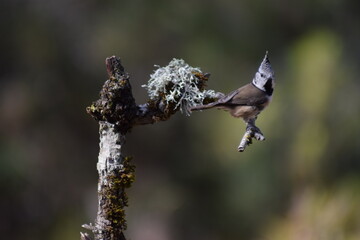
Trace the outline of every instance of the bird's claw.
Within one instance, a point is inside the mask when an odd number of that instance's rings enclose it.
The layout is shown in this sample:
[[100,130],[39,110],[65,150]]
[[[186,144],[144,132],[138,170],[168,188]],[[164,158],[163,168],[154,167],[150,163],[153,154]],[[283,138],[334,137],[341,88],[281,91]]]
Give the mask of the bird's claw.
[[260,129],[255,126],[247,126],[246,131],[241,141],[239,147],[238,145],[238,150],[239,152],[243,152],[248,145],[252,144],[252,138],[254,138],[259,141],[264,141],[265,139],[265,138],[260,130]]
[[265,138],[259,128],[253,125],[248,125],[246,129],[246,131],[250,132],[251,137],[255,138],[256,140],[261,141],[265,140]]
[[264,141],[265,139],[265,138],[261,132],[260,133],[256,132],[255,134],[254,132],[254,138],[259,141]]

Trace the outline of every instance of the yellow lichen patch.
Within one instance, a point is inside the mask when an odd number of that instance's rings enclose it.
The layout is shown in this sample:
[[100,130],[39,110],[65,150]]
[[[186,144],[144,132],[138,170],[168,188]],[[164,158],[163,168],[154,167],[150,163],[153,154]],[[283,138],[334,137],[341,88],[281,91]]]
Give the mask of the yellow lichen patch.
[[134,166],[130,164],[131,157],[123,157],[123,166],[120,170],[116,171],[116,170],[109,174],[108,175],[106,180],[108,184],[102,188],[102,192],[100,194],[102,195],[104,203],[103,209],[105,210],[106,219],[110,221],[112,226],[116,229],[120,229],[125,230],[126,228],[125,212],[124,208],[128,205],[128,198],[125,189],[130,187],[135,180],[135,176],[134,172],[135,168]]

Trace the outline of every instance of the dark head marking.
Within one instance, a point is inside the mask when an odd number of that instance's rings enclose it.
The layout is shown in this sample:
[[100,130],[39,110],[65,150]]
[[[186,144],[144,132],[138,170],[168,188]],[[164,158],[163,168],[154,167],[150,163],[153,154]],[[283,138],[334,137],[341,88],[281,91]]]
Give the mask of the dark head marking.
[[272,78],[269,78],[264,86],[266,94],[267,93],[270,97],[272,94],[274,89],[273,88]]

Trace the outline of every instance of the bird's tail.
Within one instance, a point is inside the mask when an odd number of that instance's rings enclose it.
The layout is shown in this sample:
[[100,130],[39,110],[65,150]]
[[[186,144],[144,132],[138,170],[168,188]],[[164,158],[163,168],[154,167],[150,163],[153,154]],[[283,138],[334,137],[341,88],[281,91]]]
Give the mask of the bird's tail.
[[200,105],[190,108],[191,111],[203,110],[215,107],[217,104],[218,106],[218,102],[217,101],[204,105]]

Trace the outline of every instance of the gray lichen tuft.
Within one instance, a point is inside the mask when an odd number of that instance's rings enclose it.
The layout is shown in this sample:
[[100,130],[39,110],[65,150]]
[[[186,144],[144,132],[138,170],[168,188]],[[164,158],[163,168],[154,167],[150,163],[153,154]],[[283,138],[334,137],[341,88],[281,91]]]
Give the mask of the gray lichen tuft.
[[215,98],[216,96],[214,90],[204,90],[201,86],[203,85],[198,82],[203,80],[197,76],[205,76],[200,69],[189,66],[184,60],[174,58],[166,67],[155,66],[159,68],[150,75],[150,79],[147,84],[141,86],[147,89],[150,99],[155,100],[161,95],[168,105],[170,103],[175,103],[174,110],[180,107],[180,111],[188,116],[190,115],[190,108],[203,103],[205,98]]

